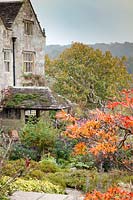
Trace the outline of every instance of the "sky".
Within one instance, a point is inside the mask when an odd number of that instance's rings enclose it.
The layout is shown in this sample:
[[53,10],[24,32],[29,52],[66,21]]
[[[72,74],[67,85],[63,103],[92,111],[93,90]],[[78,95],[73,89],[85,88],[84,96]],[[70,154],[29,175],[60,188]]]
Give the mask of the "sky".
[[76,41],[85,43],[90,44],[98,43],[125,42],[133,42],[133,0],[31,0],[34,8],[42,27],[44,27],[46,31],[47,40],[47,44],[69,44]]
[[32,3],[39,20],[42,27],[44,27],[46,31],[47,40],[47,45],[52,44],[69,44],[76,41],[85,43],[90,44],[98,43],[125,42],[133,42],[133,0],[31,0]]

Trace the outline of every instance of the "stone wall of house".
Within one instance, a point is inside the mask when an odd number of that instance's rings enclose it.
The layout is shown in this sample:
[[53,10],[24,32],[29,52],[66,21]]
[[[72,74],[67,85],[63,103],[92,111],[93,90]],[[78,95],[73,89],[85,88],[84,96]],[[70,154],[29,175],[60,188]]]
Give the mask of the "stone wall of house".
[[[16,61],[16,86],[22,86],[23,65],[23,52],[27,51],[31,51],[34,52],[35,59],[33,73],[36,74],[44,75],[44,57],[45,51],[44,53],[45,43],[45,38],[38,24],[37,18],[36,17],[32,9],[31,8],[29,1],[25,1],[20,10],[12,26],[12,30],[6,30],[6,29],[2,23],[2,21],[0,21],[0,89],[4,88],[8,86],[13,86],[13,60],[12,41],[12,37],[16,37],[15,47]],[[3,49],[5,48],[10,49],[10,57],[11,55],[10,62],[10,72],[5,72],[4,68],[3,59]],[[24,20],[28,20],[33,21],[33,35],[25,35],[24,30]]]
[[18,130],[22,130],[20,129],[26,124],[24,122],[18,119],[0,119],[0,124],[1,128],[5,131],[14,130],[14,129],[20,131]]
[[[0,20],[0,90],[8,86],[9,85],[13,86],[12,85],[13,81],[12,69],[11,65],[12,67],[12,59],[13,61],[12,54],[12,42],[11,40],[12,36],[12,32],[11,30],[7,30],[4,25],[1,19]],[[6,72],[5,70],[4,61],[4,50],[8,50],[10,53],[10,72]]]
[[21,118],[19,119],[15,118],[13,119],[3,118],[1,115],[0,120],[0,127],[5,131],[14,130],[14,129],[19,131],[20,130],[24,127],[25,123],[25,117],[24,110],[21,110]]
[[[31,51],[35,52],[35,64],[33,73],[35,74],[39,74],[43,75],[44,73],[44,57],[45,51],[44,53],[45,42],[45,38],[42,33],[39,26],[35,15],[30,6],[29,1],[26,1],[23,5],[19,13],[16,18],[12,28],[13,30],[13,37],[14,35],[17,39],[16,40],[16,80],[17,86],[21,86],[21,76],[23,72],[23,56],[22,56],[24,51]],[[33,27],[33,35],[25,35],[24,30],[24,20],[29,20],[34,22]]]

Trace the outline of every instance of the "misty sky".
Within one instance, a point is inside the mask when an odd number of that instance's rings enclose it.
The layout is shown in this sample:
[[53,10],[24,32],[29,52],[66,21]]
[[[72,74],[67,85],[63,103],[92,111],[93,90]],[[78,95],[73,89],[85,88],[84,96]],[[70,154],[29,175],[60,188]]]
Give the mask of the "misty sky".
[[77,41],[86,43],[90,44],[100,42],[110,43],[113,42],[123,42],[127,41],[129,42],[133,42],[133,0],[31,0],[36,13],[41,24],[46,30],[47,40],[47,44],[68,44],[73,41]]

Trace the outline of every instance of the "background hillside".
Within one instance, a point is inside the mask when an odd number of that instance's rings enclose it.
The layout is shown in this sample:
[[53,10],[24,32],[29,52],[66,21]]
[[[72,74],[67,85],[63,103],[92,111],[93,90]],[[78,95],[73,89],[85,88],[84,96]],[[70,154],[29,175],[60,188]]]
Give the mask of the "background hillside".
[[[113,56],[117,56],[119,57],[126,56],[127,58],[127,68],[129,72],[129,73],[133,73],[133,43],[126,42],[124,43],[113,43],[109,44],[99,43],[93,45],[89,45],[91,46],[95,49],[99,49],[103,51],[103,52],[108,51],[110,51],[111,52]],[[54,59],[55,58],[59,56],[65,49],[70,47],[72,45],[48,45],[46,48],[46,54],[48,54],[50,58]]]

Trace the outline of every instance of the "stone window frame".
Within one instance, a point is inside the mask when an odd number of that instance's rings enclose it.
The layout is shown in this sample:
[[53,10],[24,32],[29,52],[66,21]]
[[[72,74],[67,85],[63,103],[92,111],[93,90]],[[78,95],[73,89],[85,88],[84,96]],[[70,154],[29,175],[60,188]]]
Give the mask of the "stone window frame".
[[33,35],[33,28],[34,22],[33,21],[27,20],[26,19],[22,22],[24,22],[24,34],[26,35],[30,35],[28,36]]
[[3,56],[4,64],[4,68],[5,72],[10,72],[10,68],[11,58],[11,50],[9,49],[3,49]]
[[33,51],[23,51],[22,55],[23,53],[23,69],[24,73],[32,73],[34,68],[35,62],[35,52]]

